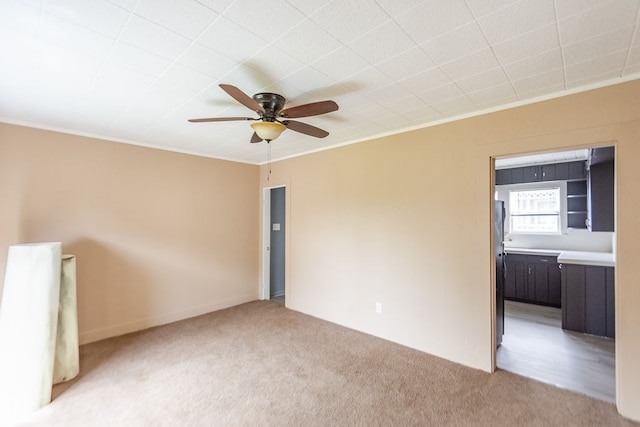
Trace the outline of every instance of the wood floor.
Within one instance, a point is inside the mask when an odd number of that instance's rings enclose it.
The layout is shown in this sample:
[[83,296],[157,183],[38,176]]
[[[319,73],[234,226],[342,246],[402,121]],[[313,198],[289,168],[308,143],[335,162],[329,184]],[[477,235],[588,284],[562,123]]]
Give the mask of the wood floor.
[[285,295],[280,295],[282,296],[275,296],[270,298],[271,301],[279,304],[284,306],[285,304]]
[[505,301],[505,331],[502,343],[497,352],[497,364],[498,368],[581,393],[609,402],[615,402],[615,340],[566,331],[561,328],[561,309],[509,301]]

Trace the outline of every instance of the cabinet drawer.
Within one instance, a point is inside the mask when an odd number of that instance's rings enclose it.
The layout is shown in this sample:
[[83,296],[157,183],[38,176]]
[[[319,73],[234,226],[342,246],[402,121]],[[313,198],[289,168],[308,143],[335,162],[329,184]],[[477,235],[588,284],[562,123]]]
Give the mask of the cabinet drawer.
[[527,258],[527,262],[532,263],[538,263],[553,264],[557,263],[557,257],[555,256],[546,256],[532,255],[528,255]]
[[507,254],[506,259],[507,262],[527,262],[528,257],[527,255],[515,254]]

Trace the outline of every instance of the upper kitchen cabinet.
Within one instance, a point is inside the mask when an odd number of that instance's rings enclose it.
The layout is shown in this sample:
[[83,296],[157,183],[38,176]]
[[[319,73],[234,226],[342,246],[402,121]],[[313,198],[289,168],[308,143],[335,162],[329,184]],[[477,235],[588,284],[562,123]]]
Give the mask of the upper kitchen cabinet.
[[587,174],[585,162],[581,161],[570,162],[532,166],[527,166],[496,170],[495,185],[503,185],[560,180],[568,181],[575,180],[583,180],[587,179]]
[[605,147],[591,150],[589,162],[588,181],[588,215],[587,224],[590,231],[604,231],[613,232],[615,228],[614,213],[614,161],[615,151],[614,147]]

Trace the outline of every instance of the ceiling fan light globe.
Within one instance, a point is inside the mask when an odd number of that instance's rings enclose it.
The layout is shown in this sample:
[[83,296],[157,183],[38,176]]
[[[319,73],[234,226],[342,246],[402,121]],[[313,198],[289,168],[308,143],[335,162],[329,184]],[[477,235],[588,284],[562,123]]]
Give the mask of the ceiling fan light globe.
[[251,126],[259,137],[267,141],[271,141],[277,139],[280,135],[286,128],[286,126],[280,123],[276,122],[267,122],[261,121],[250,124]]

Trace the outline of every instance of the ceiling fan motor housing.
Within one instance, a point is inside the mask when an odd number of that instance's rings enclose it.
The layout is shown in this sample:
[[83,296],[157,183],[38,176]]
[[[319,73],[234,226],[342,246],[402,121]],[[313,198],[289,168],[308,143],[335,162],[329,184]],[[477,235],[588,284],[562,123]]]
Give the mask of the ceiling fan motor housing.
[[267,121],[275,121],[278,112],[282,110],[284,107],[286,100],[283,96],[273,93],[257,93],[252,97],[265,111],[263,118]]

